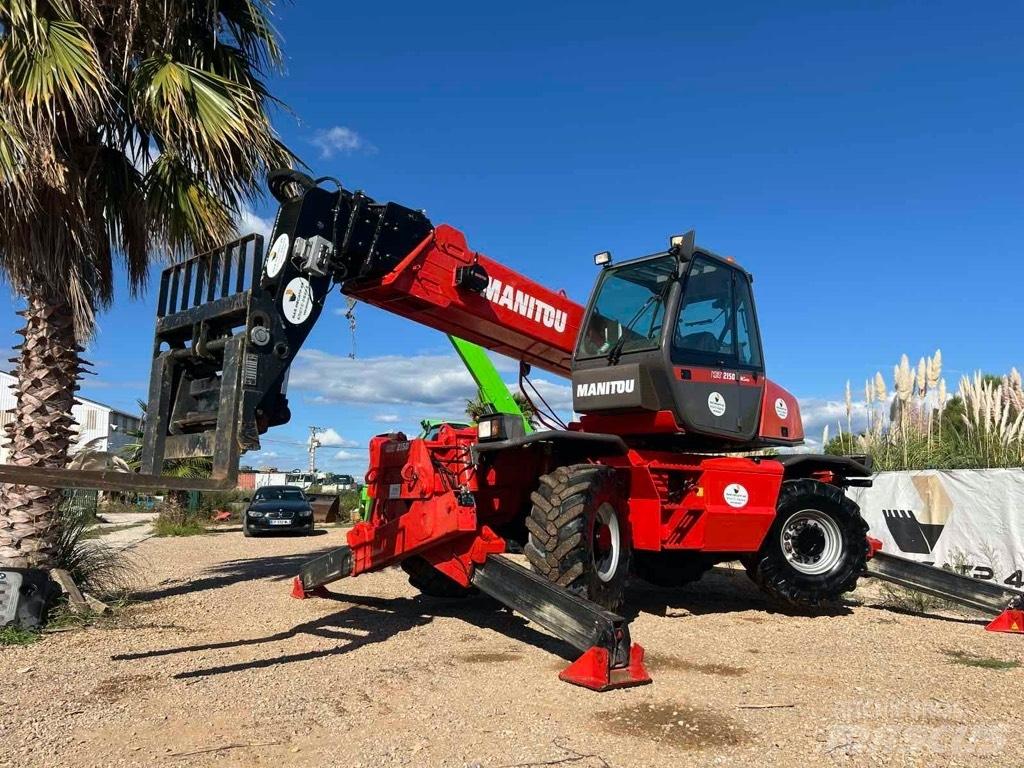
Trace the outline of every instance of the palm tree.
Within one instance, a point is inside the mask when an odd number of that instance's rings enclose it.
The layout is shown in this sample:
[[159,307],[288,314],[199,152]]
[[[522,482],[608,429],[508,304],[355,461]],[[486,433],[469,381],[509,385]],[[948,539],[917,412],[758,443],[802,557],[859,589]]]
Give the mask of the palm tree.
[[[151,260],[207,249],[235,235],[233,222],[240,206],[258,197],[267,169],[291,163],[294,158],[274,134],[267,111],[273,101],[261,79],[280,64],[281,54],[265,0],[0,0],[0,272],[15,292],[27,298],[18,357],[17,409],[8,428],[12,463],[44,467],[65,466],[73,423],[70,409],[84,361],[78,356],[93,327],[95,312],[111,303],[116,263],[122,264],[133,295],[143,287]],[[0,486],[0,566],[46,566],[52,561],[56,532],[52,523],[58,492],[18,485]]]

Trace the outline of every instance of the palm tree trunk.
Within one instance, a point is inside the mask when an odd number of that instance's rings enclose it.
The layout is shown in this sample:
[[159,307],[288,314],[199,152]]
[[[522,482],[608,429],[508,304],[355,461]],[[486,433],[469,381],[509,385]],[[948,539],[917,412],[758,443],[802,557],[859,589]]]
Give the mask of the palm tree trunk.
[[[20,313],[27,322],[18,333],[24,337],[18,357],[10,360],[17,363],[16,406],[13,419],[7,426],[11,463],[23,466],[58,468],[66,465],[74,424],[71,413],[81,365],[71,309],[67,302],[44,299],[46,289],[43,285],[40,291],[31,291],[27,309]],[[0,488],[0,567],[52,567],[57,535],[55,511],[61,496],[61,491],[15,484],[2,484]]]

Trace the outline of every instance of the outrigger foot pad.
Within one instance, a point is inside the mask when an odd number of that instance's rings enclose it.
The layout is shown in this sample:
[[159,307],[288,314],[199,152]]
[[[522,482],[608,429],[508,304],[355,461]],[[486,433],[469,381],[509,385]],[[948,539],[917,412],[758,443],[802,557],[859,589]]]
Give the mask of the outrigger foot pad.
[[985,627],[986,631],[1024,634],[1024,610],[1011,608],[1007,608],[994,619]]
[[559,680],[600,692],[615,689],[648,684],[652,682],[643,661],[644,649],[639,644],[634,644],[630,647],[629,660],[625,667],[612,668],[609,650],[599,646],[592,647],[568,667],[559,674]]
[[305,599],[311,597],[328,597],[330,593],[323,585],[316,586],[307,591],[303,586],[302,579],[296,575],[292,583],[291,597],[298,599]]

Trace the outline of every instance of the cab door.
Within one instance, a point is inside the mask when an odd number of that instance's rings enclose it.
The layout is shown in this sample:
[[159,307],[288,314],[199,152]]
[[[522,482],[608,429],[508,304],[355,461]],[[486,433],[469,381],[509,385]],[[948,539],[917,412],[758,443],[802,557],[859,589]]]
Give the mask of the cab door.
[[747,274],[725,261],[698,253],[694,256],[684,285],[670,350],[678,408],[687,429],[736,440],[750,439],[756,432],[759,420],[760,400],[764,384],[760,348]]
[[733,269],[733,288],[735,307],[734,322],[735,326],[737,361],[736,367],[739,402],[738,429],[745,438],[753,438],[758,431],[765,384],[762,352],[749,276],[741,270]]

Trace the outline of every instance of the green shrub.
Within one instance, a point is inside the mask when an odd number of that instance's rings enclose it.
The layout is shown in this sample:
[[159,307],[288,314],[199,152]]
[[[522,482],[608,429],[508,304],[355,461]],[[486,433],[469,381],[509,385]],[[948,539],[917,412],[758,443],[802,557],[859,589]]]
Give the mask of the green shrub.
[[200,512],[189,512],[187,508],[176,499],[168,495],[168,499],[157,505],[158,516],[154,524],[154,532],[156,536],[166,537],[171,536],[185,536],[200,535],[206,533],[206,528]]
[[136,569],[125,553],[91,537],[94,521],[91,512],[72,504],[60,504],[54,525],[59,526],[54,560],[56,567],[66,570],[81,590],[99,597],[106,597],[127,592],[136,576]]
[[241,504],[250,496],[251,492],[235,490],[215,492],[204,492],[200,494],[199,509],[206,518],[221,510],[228,509],[237,517],[238,511],[237,507]]
[[0,628],[0,646],[24,646],[36,642],[40,637],[39,633],[12,626]]

